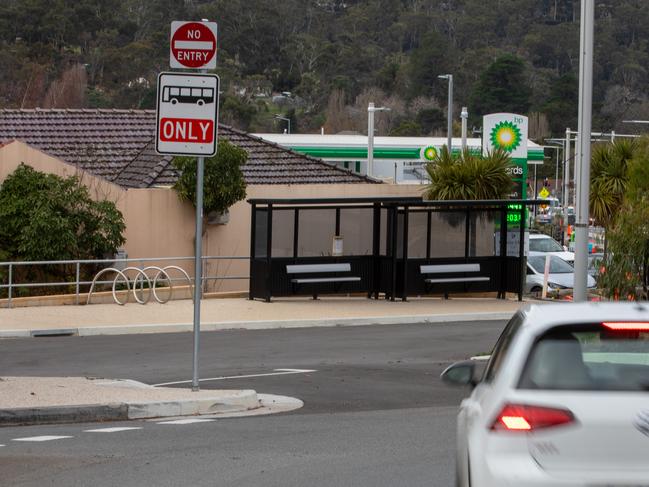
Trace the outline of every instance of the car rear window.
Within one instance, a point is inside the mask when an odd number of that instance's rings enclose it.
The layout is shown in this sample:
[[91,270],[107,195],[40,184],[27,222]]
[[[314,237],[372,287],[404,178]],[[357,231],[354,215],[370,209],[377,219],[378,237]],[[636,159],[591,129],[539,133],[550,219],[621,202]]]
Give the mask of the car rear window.
[[551,238],[531,238],[529,242],[529,247],[531,251],[548,252],[561,252],[564,250],[560,244]]
[[625,329],[610,329],[602,323],[587,325],[561,326],[550,330],[538,339],[532,348],[519,383],[519,388],[526,389],[574,390],[635,391],[649,391],[649,329],[640,327],[633,329],[633,323]]

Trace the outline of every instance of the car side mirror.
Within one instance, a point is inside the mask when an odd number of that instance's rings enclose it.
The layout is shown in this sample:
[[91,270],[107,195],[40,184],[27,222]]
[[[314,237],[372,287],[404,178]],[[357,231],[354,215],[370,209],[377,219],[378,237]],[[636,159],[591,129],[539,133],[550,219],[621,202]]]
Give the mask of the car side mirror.
[[568,249],[569,251],[568,246],[564,245],[562,246],[564,251],[568,251]]
[[473,386],[477,385],[478,381],[475,376],[476,368],[476,362],[472,360],[466,360],[468,361],[456,362],[444,370],[441,375],[441,378],[445,383],[456,386],[466,386],[468,385]]

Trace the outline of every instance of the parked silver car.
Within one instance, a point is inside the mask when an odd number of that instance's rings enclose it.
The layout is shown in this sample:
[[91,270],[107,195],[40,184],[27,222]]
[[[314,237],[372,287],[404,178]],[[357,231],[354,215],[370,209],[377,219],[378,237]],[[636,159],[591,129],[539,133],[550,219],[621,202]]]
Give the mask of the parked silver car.
[[[548,290],[557,291],[564,289],[572,289],[574,286],[574,267],[567,262],[555,255],[550,254],[550,266],[548,280]],[[543,285],[546,253],[538,253],[530,252],[527,261],[527,271],[525,289],[527,293],[541,292]],[[592,276],[588,275],[587,288],[594,288],[596,283]]]

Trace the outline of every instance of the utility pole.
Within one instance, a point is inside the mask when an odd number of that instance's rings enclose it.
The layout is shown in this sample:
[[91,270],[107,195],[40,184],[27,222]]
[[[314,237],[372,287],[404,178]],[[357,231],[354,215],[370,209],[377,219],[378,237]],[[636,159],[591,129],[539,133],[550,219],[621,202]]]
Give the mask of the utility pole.
[[579,182],[577,186],[575,237],[575,273],[573,302],[582,302],[587,300],[588,235],[589,215],[590,171],[591,145],[593,68],[594,8],[594,0],[581,0],[580,52],[580,79],[578,125],[578,139],[579,150],[576,162],[579,166]]

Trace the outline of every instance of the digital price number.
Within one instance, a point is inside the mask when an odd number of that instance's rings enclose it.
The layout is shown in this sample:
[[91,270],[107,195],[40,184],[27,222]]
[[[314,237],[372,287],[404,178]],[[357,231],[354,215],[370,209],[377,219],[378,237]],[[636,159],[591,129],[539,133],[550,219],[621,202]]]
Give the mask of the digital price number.
[[506,207],[508,211],[506,215],[507,223],[510,224],[519,224],[522,220],[521,209],[522,211],[522,204],[510,204]]

